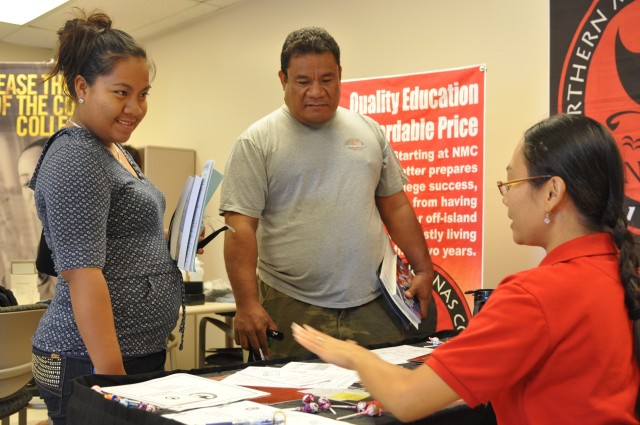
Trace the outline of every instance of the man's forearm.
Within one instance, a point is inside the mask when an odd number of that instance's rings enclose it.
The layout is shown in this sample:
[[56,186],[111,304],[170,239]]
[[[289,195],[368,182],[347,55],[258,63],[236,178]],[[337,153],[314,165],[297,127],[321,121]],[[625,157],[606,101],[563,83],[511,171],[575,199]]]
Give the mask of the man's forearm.
[[257,257],[257,242],[255,232],[256,221],[246,217],[234,214],[231,218],[227,218],[228,223],[234,228],[235,232],[226,232],[224,242],[224,257],[227,274],[230,281],[236,302],[241,307],[246,303],[258,302],[258,293],[256,279]]

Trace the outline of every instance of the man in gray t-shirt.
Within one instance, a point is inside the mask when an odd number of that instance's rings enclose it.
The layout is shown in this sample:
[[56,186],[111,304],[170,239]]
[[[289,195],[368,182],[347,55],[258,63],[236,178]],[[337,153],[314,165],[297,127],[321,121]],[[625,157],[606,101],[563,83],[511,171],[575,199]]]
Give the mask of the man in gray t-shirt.
[[[277,329],[287,333],[292,322],[306,323],[335,336],[352,339],[364,345],[399,342],[412,336],[426,335],[435,331],[435,308],[431,300],[433,271],[422,229],[403,190],[407,179],[379,125],[369,118],[339,107],[341,70],[339,46],[327,32],[319,28],[304,28],[290,34],[283,46],[279,76],[285,93],[285,105],[250,126],[237,140],[229,157],[222,186],[220,211],[235,232],[227,232],[225,239],[225,263],[235,296],[237,308],[235,323],[236,342],[246,349],[272,357],[301,355],[307,352],[289,337],[268,346],[266,328]],[[419,300],[424,320],[419,332],[410,333],[381,296],[377,274],[384,252],[386,235],[385,226],[391,237],[407,257],[416,276],[407,294]]]

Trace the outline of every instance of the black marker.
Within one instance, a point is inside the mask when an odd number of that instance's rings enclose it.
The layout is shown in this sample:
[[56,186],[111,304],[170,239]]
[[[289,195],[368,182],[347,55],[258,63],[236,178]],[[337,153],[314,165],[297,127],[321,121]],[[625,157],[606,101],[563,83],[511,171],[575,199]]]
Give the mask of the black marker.
[[273,330],[269,328],[267,328],[266,333],[268,338],[271,338],[276,340],[281,341],[284,339],[284,333],[283,333],[279,331]]

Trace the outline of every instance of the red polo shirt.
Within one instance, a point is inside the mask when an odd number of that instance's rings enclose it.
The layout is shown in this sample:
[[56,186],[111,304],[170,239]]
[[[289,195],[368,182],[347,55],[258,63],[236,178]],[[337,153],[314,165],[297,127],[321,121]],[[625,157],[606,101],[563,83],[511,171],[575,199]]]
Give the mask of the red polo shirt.
[[527,425],[532,424],[637,424],[633,411],[640,382],[640,376],[633,352],[632,324],[627,315],[617,261],[617,250],[609,234],[599,233],[578,238],[559,246],[548,254],[538,267],[506,277],[494,291],[481,311],[470,322],[469,326],[454,339],[437,348],[426,363],[472,407],[485,402],[491,402],[499,424]]

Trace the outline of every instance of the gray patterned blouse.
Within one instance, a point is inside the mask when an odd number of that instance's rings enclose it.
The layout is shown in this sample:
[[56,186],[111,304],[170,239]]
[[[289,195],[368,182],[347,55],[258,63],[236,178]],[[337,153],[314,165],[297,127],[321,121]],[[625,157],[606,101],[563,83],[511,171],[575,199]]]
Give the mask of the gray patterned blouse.
[[60,130],[46,144],[29,186],[34,189],[37,213],[43,224],[45,238],[53,253],[54,264],[59,275],[55,294],[33,338],[33,345],[42,351],[80,358],[87,358],[87,351],[80,335],[73,315],[68,283],[61,276],[60,271],[89,267],[102,269],[108,285],[120,348],[124,357],[136,357],[165,350],[167,338],[176,325],[183,294],[181,274],[170,257],[163,230],[164,196],[142,173],[130,156],[124,155],[138,174],[139,179],[127,171],[101,142],[85,129],[73,127]]

